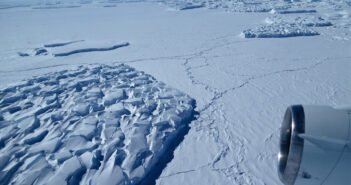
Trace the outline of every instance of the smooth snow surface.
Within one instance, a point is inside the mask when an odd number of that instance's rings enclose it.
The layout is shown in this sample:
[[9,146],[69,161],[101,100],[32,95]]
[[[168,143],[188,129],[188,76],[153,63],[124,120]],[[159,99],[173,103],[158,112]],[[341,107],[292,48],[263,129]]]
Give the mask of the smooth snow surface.
[[[0,179],[17,184],[52,182],[59,184],[115,184],[134,183],[166,185],[224,184],[247,185],[281,185],[277,175],[277,157],[280,124],[286,107],[292,104],[306,104],[339,106],[351,104],[351,4],[349,0],[327,0],[323,1],[307,0],[296,1],[270,0],[245,1],[237,0],[146,0],[74,0],[70,1],[50,0],[2,0],[0,4],[0,84],[1,92],[0,139]],[[170,107],[171,112],[163,111],[161,105],[165,100]],[[72,53],[55,58],[55,53]],[[193,111],[199,113],[192,121]],[[162,136],[168,136],[169,140],[163,140]],[[181,119],[180,124],[186,127],[176,127]],[[166,145],[170,149],[162,151]],[[150,101],[157,105],[155,109]]]

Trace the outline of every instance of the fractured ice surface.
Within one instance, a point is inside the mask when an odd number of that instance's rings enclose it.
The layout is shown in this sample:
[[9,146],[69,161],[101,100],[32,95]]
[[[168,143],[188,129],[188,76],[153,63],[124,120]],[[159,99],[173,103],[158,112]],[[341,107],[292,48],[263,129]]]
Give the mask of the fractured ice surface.
[[321,27],[332,26],[332,23],[324,18],[320,16],[310,16],[302,17],[304,16],[290,17],[286,17],[275,16],[267,18],[266,17],[265,21],[267,24],[282,23],[296,24],[304,26],[313,27]]
[[306,36],[310,36],[319,35],[319,33],[306,26],[301,25],[292,23],[271,23],[273,24],[265,25],[252,29],[248,29],[243,31],[242,35],[246,38],[276,38],[287,37]]
[[325,19],[320,16],[301,16],[289,17],[273,16],[265,19],[266,25],[262,25],[257,27],[258,28],[244,30],[242,34],[245,38],[274,38],[287,37],[306,36],[310,36],[319,35],[318,31],[313,30],[312,27],[323,27],[332,26],[333,24],[329,21]]
[[333,24],[329,21],[320,16],[297,16],[287,17],[277,16],[267,17],[264,21],[267,24],[251,29],[243,30],[242,35],[246,38],[278,38],[285,37],[308,36],[312,36],[319,35],[318,31],[313,30],[313,27],[323,27],[332,26]]
[[166,153],[170,144],[175,141],[191,120],[194,113],[194,100],[188,96],[158,81],[151,76],[125,65],[112,66],[100,65],[92,65],[72,70],[67,70],[36,77],[7,88],[0,91],[0,178],[2,184],[135,184],[141,181],[150,171],[158,161],[160,157]]

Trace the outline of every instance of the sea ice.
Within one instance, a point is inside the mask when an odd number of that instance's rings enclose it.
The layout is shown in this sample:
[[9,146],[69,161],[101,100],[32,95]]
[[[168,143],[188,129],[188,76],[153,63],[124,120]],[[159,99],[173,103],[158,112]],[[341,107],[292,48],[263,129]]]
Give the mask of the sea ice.
[[[1,117],[0,138],[0,177],[5,184],[23,184],[27,178],[29,183],[44,184],[76,184],[80,182],[91,184],[118,184],[122,183],[135,184],[141,181],[158,162],[160,156],[165,155],[169,145],[177,139],[193,118],[195,105],[193,99],[183,93],[171,88],[149,75],[125,65],[112,66],[100,65],[92,65],[72,70],[67,70],[36,77],[28,80],[24,83],[1,90],[0,113]],[[32,105],[28,108],[25,102],[31,100]],[[168,120],[175,120],[176,124],[169,124]],[[35,160],[38,165],[27,165]],[[44,170],[39,172],[40,167]]]

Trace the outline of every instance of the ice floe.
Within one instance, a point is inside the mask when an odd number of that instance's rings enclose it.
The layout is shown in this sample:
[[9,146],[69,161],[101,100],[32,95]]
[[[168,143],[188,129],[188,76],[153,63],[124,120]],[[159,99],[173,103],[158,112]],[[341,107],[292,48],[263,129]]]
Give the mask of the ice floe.
[[306,26],[301,25],[297,24],[283,23],[273,23],[271,24],[265,25],[252,29],[248,29],[243,31],[242,34],[245,38],[280,38],[287,37],[306,36],[312,36],[319,35],[319,33]]
[[286,37],[309,36],[313,36],[321,34],[313,29],[315,27],[324,27],[333,26],[332,22],[320,16],[310,16],[312,15],[306,16],[279,16],[277,15],[269,17],[264,20],[265,25],[261,25],[253,29],[248,29],[243,31],[241,35],[246,38],[279,38]]
[[170,7],[171,10],[189,10],[193,9],[202,8],[206,7],[204,3],[200,2],[194,2],[181,0],[179,1],[169,1],[167,0],[162,2],[165,4],[166,4],[166,6]]
[[35,48],[31,50],[18,52],[18,55],[22,57],[35,56],[39,56],[48,55],[56,57],[61,57],[68,56],[81,53],[98,52],[109,51],[128,46],[131,45],[127,42],[120,42],[122,43],[113,42],[109,41],[108,43],[104,42],[96,42],[80,40],[75,40],[77,41],[69,41],[55,42],[48,44],[44,44],[43,46]]
[[272,17],[266,18],[265,21],[268,24],[280,23],[284,23],[297,24],[310,27],[319,27],[332,26],[332,23],[324,18],[320,16],[312,16],[304,17],[300,16],[294,17],[286,17],[283,19],[282,17],[274,16]]
[[317,13],[317,11],[312,9],[285,9],[281,10],[277,9],[273,9],[269,12],[275,14],[295,14],[310,13]]

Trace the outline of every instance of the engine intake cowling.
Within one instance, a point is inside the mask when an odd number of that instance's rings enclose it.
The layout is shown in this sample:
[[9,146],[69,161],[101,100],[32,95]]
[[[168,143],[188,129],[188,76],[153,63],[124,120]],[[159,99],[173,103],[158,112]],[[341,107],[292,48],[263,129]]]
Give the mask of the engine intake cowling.
[[278,156],[278,174],[281,181],[286,185],[346,185],[351,183],[351,109],[348,108],[336,109],[326,106],[316,106],[294,105],[287,108],[281,127],[280,136],[280,150]]

